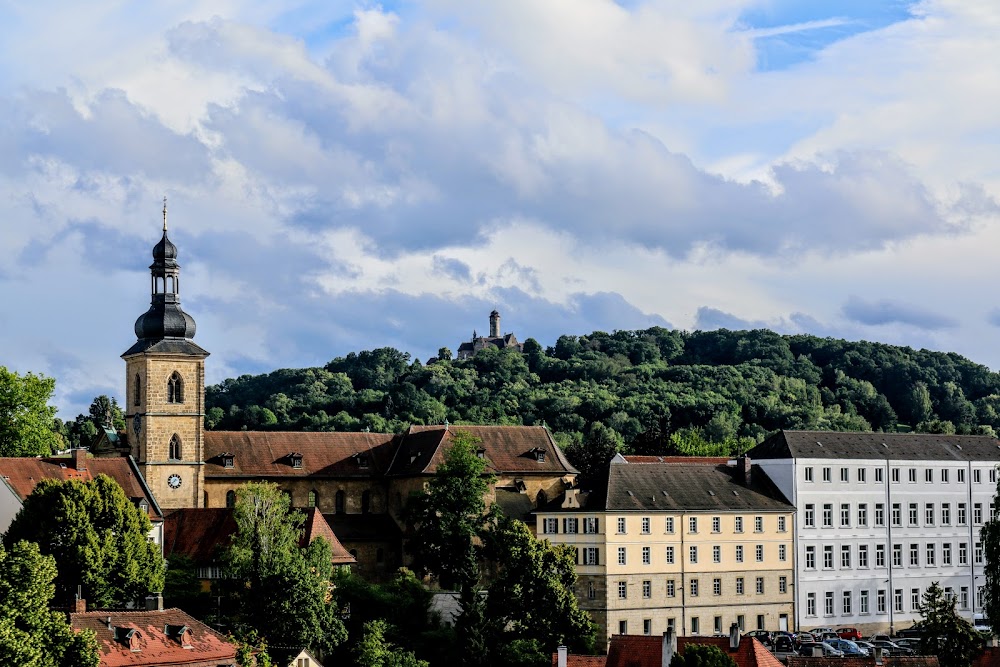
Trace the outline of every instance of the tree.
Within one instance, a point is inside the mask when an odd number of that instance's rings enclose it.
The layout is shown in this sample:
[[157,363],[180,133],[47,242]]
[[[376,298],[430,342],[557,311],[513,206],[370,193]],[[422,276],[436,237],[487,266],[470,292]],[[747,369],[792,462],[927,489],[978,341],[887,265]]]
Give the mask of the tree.
[[150,521],[146,513],[129,500],[117,482],[104,474],[86,482],[75,480],[41,480],[28,498],[3,537],[8,549],[20,539],[37,543],[42,553],[52,556],[59,568],[55,582],[57,599],[63,605],[71,601],[78,585],[82,586],[83,596],[91,605],[98,607],[122,606],[141,601],[149,593],[162,591],[164,584],[164,565],[159,546],[149,541]]
[[670,663],[670,667],[736,667],[735,661],[717,646],[711,645],[689,643],[685,645],[683,653],[675,653]]
[[388,624],[383,620],[379,619],[365,623],[362,637],[355,648],[355,664],[359,667],[428,667],[428,663],[417,658],[412,652],[403,650],[389,642],[385,637]]
[[946,597],[944,592],[937,582],[933,582],[923,595],[920,607],[922,633],[921,648],[924,654],[937,656],[941,664],[957,667],[970,667],[973,661],[983,651],[984,643],[978,632],[964,619],[956,613],[956,599]]
[[450,348],[446,347],[440,347],[437,354],[437,359],[440,361],[451,361],[453,357],[453,354]]
[[330,544],[320,537],[304,548],[299,547],[304,516],[291,510],[289,498],[275,485],[267,483],[250,483],[238,488],[234,512],[237,529],[231,544],[224,552],[222,558],[227,576],[223,584],[235,604],[234,622],[243,629],[256,631],[270,646],[304,646],[321,655],[328,653],[347,637],[332,596],[333,571]]
[[407,547],[414,558],[414,567],[418,572],[436,575],[444,587],[455,587],[461,590],[475,585],[479,578],[478,553],[474,540],[479,537],[485,525],[486,511],[485,496],[492,483],[492,476],[485,475],[485,460],[477,457],[476,445],[480,440],[458,429],[452,432],[452,444],[424,493],[414,496],[408,505],[408,521],[414,524],[416,529]]
[[104,395],[100,395],[94,399],[89,408],[89,415],[94,424],[100,426],[109,426],[117,432],[124,431],[126,427],[124,415],[115,398]]
[[606,426],[600,422],[595,422],[590,425],[582,442],[574,442],[564,450],[569,460],[581,473],[581,483],[586,488],[592,488],[592,484],[599,482],[602,475],[612,458],[624,449],[624,440],[615,430]]
[[[983,610],[992,628],[1000,628],[1000,519],[994,515],[981,527],[980,538],[984,549],[985,563],[984,571],[985,579],[983,591]],[[997,482],[997,493],[994,497],[994,504],[1000,501],[1000,480]]]
[[48,404],[56,385],[53,379],[31,373],[22,376],[0,365],[0,456],[8,457],[19,456],[48,456],[58,449],[63,441],[53,427],[56,409]]
[[56,565],[53,557],[41,555],[37,544],[22,541],[14,543],[8,550],[0,546],[0,665],[31,665],[37,667],[97,667],[100,661],[96,637],[92,631],[74,632],[61,615],[48,609],[55,592]]

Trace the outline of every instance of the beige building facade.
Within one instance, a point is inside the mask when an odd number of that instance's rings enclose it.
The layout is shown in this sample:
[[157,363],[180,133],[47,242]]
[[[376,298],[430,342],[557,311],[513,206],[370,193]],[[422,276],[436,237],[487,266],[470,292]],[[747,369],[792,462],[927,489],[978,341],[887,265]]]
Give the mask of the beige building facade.
[[600,628],[598,637],[605,640],[614,634],[661,634],[669,628],[684,635],[712,635],[726,633],[733,622],[745,629],[793,629],[793,591],[794,572],[793,509],[760,473],[754,481],[750,464],[744,468],[721,459],[690,459],[674,462],[640,463],[619,456],[610,466],[605,486],[590,493],[571,490],[556,503],[534,513],[538,537],[576,548],[579,576],[576,593],[581,607],[589,612]]

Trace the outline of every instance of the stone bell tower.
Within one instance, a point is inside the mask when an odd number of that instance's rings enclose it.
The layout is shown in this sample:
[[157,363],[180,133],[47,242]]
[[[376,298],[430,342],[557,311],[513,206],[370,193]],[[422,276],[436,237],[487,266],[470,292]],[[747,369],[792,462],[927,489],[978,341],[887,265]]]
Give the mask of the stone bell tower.
[[179,291],[180,266],[177,262],[177,247],[168,239],[166,198],[163,201],[163,235],[152,251],[150,308],[135,321],[137,341],[122,356],[126,363],[126,410],[128,437],[131,452],[160,506],[164,509],[204,507],[204,363],[209,353],[192,341],[196,328],[193,318],[181,309]]

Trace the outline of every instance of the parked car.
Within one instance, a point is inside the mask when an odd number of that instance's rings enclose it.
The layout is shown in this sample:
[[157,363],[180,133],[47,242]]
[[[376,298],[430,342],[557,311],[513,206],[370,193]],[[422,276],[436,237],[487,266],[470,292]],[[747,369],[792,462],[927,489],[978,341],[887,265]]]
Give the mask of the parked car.
[[892,640],[898,646],[912,650],[919,654],[921,650],[921,640],[918,638],[912,638],[903,637]]
[[892,641],[891,635],[886,634],[875,634],[869,637],[868,641]]
[[835,640],[840,639],[839,635],[835,632],[823,632],[820,636],[820,641],[824,641]]
[[796,643],[800,644],[806,642],[812,643],[818,641],[819,637],[810,632],[800,632],[794,636]]
[[976,614],[973,620],[973,625],[974,629],[980,632],[992,634],[992,629],[990,624],[988,620],[984,618],[981,614]]
[[854,640],[859,647],[864,649],[868,651],[869,655],[873,655],[874,653],[875,645],[868,641],[864,640]]
[[844,657],[844,652],[834,647],[827,642],[805,642],[799,645],[799,654],[805,656],[812,656],[815,649],[819,649],[824,657]]
[[745,633],[744,637],[753,638],[768,646],[772,644],[774,640],[774,636],[772,632],[767,630],[761,630],[752,630]]
[[826,642],[835,648],[843,652],[844,656],[856,656],[867,657],[869,654],[867,650],[860,647],[854,641],[850,640],[837,638],[838,639],[831,639]]
[[912,648],[905,647],[889,640],[877,640],[873,639],[870,643],[876,648],[879,648],[886,652],[891,656],[908,656],[915,655],[915,650]]
[[774,642],[771,648],[773,654],[797,655],[798,653],[796,645],[793,639],[789,635],[781,634],[775,637]]
[[845,627],[843,628],[838,628],[836,632],[841,639],[854,640],[859,640],[863,637],[858,629],[853,627]]
[[834,629],[830,627],[821,627],[813,629],[809,631],[816,635],[820,636],[825,633],[834,633]]
[[904,638],[920,638],[923,634],[923,628],[918,624],[905,629],[901,630],[897,633],[897,637]]

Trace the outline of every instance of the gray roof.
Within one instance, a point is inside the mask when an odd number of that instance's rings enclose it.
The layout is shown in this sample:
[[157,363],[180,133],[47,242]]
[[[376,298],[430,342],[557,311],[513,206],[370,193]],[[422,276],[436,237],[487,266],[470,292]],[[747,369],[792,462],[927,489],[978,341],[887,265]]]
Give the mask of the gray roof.
[[736,468],[725,464],[709,463],[621,463],[609,465],[606,487],[597,489],[588,496],[586,510],[640,511],[790,511],[794,509],[757,466],[752,467],[750,488],[742,484]]
[[181,338],[163,338],[157,339],[145,338],[139,340],[120,356],[127,357],[135,354],[146,353],[169,354],[178,354],[208,357],[209,353],[198,345],[187,339]]
[[754,460],[769,459],[796,458],[882,460],[989,461],[1000,461],[1000,439],[986,436],[892,433],[810,431],[780,431],[747,453]]

